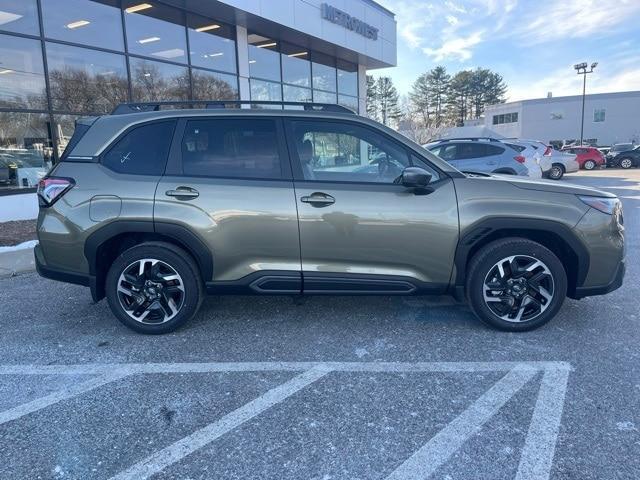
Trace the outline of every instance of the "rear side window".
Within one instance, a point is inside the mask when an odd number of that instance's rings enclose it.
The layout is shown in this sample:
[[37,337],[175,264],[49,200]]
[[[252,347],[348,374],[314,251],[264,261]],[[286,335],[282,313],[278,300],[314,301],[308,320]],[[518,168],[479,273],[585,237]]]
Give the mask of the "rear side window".
[[[500,155],[504,153],[505,149],[502,147],[495,145],[491,144],[487,144],[486,147],[486,154],[487,156],[491,156]],[[524,151],[524,146],[523,149]]]
[[174,130],[175,121],[168,121],[164,122],[156,122],[136,127],[127,133],[110,148],[103,158],[102,162],[104,166],[118,173],[142,175],[162,175],[164,172]]
[[64,161],[79,142],[84,135],[89,129],[91,125],[87,124],[80,123],[76,123],[75,129],[73,134],[71,138],[65,148],[60,158],[60,161]]
[[184,175],[241,178],[270,179],[282,179],[282,168],[278,145],[278,136],[275,121],[267,119],[224,119],[191,120],[187,122],[181,147],[182,151],[182,169]]
[[457,154],[456,158],[463,160],[464,159],[469,159],[478,158],[486,156],[486,145],[477,143],[460,143],[458,145]]

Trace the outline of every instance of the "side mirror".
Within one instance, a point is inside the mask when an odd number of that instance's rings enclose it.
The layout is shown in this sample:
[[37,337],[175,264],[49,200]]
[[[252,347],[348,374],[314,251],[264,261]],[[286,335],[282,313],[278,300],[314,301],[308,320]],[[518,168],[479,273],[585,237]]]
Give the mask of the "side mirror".
[[403,171],[399,183],[408,188],[414,188],[423,189],[427,187],[432,179],[432,175],[426,170],[422,168],[418,167],[406,167]]

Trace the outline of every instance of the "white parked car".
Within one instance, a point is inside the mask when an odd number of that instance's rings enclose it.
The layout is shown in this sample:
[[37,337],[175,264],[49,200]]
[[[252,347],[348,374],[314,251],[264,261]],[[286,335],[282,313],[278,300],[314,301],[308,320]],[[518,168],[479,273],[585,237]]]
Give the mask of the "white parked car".
[[551,169],[551,162],[543,155],[544,151],[540,152],[540,147],[537,142],[528,140],[516,139],[512,139],[504,140],[505,143],[520,151],[521,154],[531,162],[538,166],[541,171],[541,177],[547,177]]
[[579,164],[576,160],[576,155],[556,150],[550,146],[538,140],[518,139],[511,140],[520,144],[529,145],[536,150],[536,154],[543,172],[543,177],[555,180],[561,179],[565,173],[573,173],[579,171]]

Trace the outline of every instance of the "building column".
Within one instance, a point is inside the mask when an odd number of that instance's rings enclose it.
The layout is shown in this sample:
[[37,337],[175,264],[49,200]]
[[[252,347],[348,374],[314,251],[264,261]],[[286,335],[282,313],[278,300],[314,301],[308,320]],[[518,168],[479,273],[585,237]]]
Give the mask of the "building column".
[[248,45],[247,28],[240,26],[236,26],[236,44],[238,68],[239,92],[240,100],[250,100],[249,68]]
[[366,74],[367,74],[365,65],[359,64],[358,67],[358,93],[359,97],[358,100],[359,110],[359,114],[366,117],[366,104],[367,94],[366,96],[367,87]]

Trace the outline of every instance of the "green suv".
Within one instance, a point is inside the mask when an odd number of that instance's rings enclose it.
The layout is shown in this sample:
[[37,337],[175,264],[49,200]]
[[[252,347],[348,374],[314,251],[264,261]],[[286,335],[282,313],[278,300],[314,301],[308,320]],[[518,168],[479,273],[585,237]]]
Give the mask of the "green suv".
[[140,333],[164,333],[174,330],[196,314],[205,294],[354,295],[452,294],[466,299],[477,316],[492,326],[509,331],[529,330],[545,324],[558,312],[566,296],[573,298],[604,294],[621,286],[624,274],[624,232],[621,202],[612,194],[573,185],[530,181],[508,176],[464,174],[395,131],[336,105],[304,104],[278,104],[279,109],[236,108],[245,102],[199,102],[187,102],[182,109],[165,109],[163,103],[120,105],[111,115],[81,119],[61,159],[39,184],[38,245],[35,250],[37,269],[43,277],[89,286],[95,302],[105,297],[117,319]]

